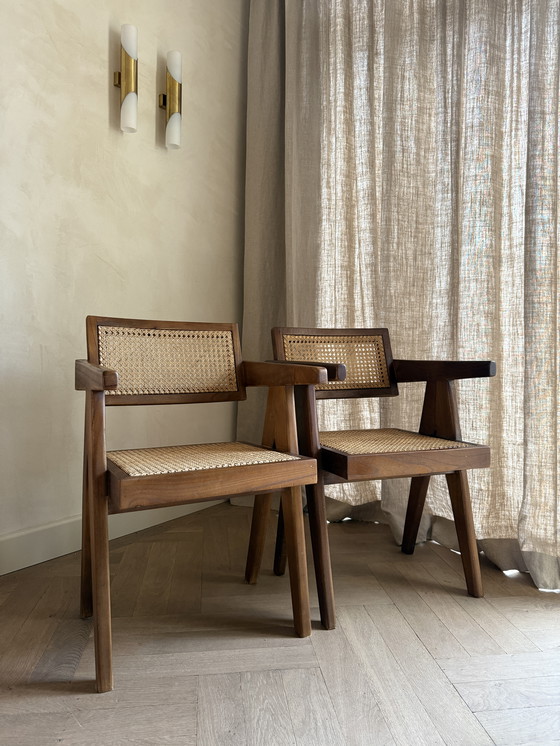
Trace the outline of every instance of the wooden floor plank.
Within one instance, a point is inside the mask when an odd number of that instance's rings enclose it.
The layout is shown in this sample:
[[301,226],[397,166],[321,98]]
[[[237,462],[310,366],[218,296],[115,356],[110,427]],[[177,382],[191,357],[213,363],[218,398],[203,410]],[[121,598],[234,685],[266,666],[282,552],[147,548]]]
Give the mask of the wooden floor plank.
[[228,537],[228,521],[227,516],[217,515],[211,523],[204,523],[203,554],[203,583],[210,582],[214,579],[219,579],[230,576],[231,562]]
[[72,685],[56,683],[22,683],[7,687],[0,687],[0,735],[2,731],[1,724],[5,716],[22,716],[28,713],[34,714],[47,713],[71,713],[75,698],[71,695]]
[[78,724],[75,730],[79,740],[80,734],[86,733],[96,737],[99,743],[103,738],[106,744],[111,744],[120,738],[151,740],[154,743],[159,743],[163,723],[165,723],[165,736],[177,738],[183,738],[185,743],[195,744],[196,740],[196,730],[197,708],[195,703],[189,704],[185,703],[181,706],[160,704],[156,706],[152,705],[134,706],[127,705],[109,709],[76,710],[74,714]]
[[165,615],[154,617],[140,617],[118,618],[113,620],[113,631],[114,639],[123,639],[137,635],[172,635],[185,639],[189,632],[197,632],[222,631],[223,633],[238,632],[241,640],[251,634],[287,640],[292,644],[299,644],[300,639],[294,636],[291,610],[284,609],[285,603],[280,607],[271,605],[269,609],[259,608],[258,615],[250,608],[245,608],[244,603],[232,608],[223,608],[218,605],[215,612],[203,613],[191,613],[179,615]]
[[419,595],[469,654],[479,655],[486,654],[498,654],[505,652],[488,633],[468,614],[460,603],[460,599],[464,596],[464,591],[456,595],[443,588],[439,583],[434,583],[434,576],[426,571],[424,566],[417,563],[398,564],[398,570],[411,584]]
[[555,632],[560,629],[560,594],[547,594],[540,598],[536,599],[524,597],[520,598],[497,598],[491,599],[491,604],[523,632],[538,631],[550,631]]
[[314,632],[311,639],[343,736],[343,742],[348,746],[370,746],[374,733],[376,746],[388,746],[395,743],[369,682],[363,663],[354,652],[342,630],[338,628],[333,630],[318,630]]
[[6,744],[10,744],[19,738],[35,739],[35,743],[38,744],[50,739],[54,740],[72,736],[80,728],[72,712],[55,712],[48,712],[16,714],[3,715],[1,728],[2,738]]
[[135,616],[166,614],[177,547],[177,542],[162,542],[154,541],[149,543],[149,550],[147,566],[141,584],[133,614]]
[[67,586],[63,578],[52,577],[43,583],[44,592],[34,607],[11,640],[9,647],[2,652],[1,659],[2,665],[0,675],[0,680],[5,684],[12,684],[27,680],[41,659],[55,632],[63,615],[71,600],[69,596]]
[[197,746],[222,746],[226,744],[230,746],[247,746],[247,734],[241,688],[241,677],[239,673],[216,675],[203,675],[199,677]]
[[422,598],[411,583],[402,576],[397,567],[386,563],[378,563],[371,566],[372,571],[391,599],[430,652],[436,658],[468,656],[468,653],[458,640]]
[[541,746],[546,743],[552,743],[551,734],[558,736],[560,732],[560,706],[552,706],[548,707],[524,708],[512,710],[480,712],[477,716],[484,727],[498,746],[515,746],[522,745]]
[[250,515],[245,511],[236,512],[235,520],[231,520],[232,516],[230,515],[227,521],[227,537],[230,561],[230,571],[234,574],[244,575],[250,532]]
[[522,679],[471,682],[455,685],[458,691],[473,712],[477,712],[489,710],[504,710],[537,707],[560,706],[560,671],[558,676],[535,677]]
[[[193,675],[236,673],[244,671],[256,671],[317,666],[317,661],[311,645],[290,647],[286,646],[273,648],[257,648],[234,650],[218,650],[173,654],[168,653],[156,655],[114,656],[114,667],[123,676],[150,676],[155,678],[176,674],[188,676]],[[76,678],[82,678],[91,675],[93,663],[93,648],[88,648],[84,654],[76,673]]]
[[290,592],[288,573],[280,577],[273,574],[272,569],[268,571],[261,571],[256,584],[249,584],[244,581],[244,570],[218,577],[210,577],[206,574],[203,583],[203,594],[205,599],[210,598],[230,595],[251,597],[261,595],[274,595],[279,594],[289,598]]
[[319,667],[310,669],[290,670],[283,671],[283,680],[294,734],[298,746],[316,746],[320,744],[344,744],[344,739],[335,712],[334,707],[329,695]]
[[338,605],[344,606],[349,605],[349,606],[375,603],[381,603],[392,604],[393,602],[386,590],[381,586],[377,578],[370,571],[370,575],[361,575],[357,577],[350,575],[343,575],[339,573],[333,578],[336,600]]
[[541,650],[560,650],[560,628],[555,629],[534,629],[525,630],[523,634],[536,646]]
[[[279,620],[285,621],[286,627],[293,626],[293,615],[289,590],[287,588],[285,594],[274,593],[270,594],[255,592],[244,592],[238,595],[216,596],[203,596],[201,613],[208,614],[217,613],[234,612],[240,609],[251,610],[256,621],[269,612],[274,611]],[[315,593],[310,592],[312,607],[317,605]]]
[[248,672],[241,674],[241,688],[243,705],[247,728],[247,738],[246,742],[248,746],[292,746],[296,743],[284,687],[283,671],[270,671]]
[[26,577],[22,576],[21,582],[15,586],[0,609],[0,625],[2,632],[0,636],[0,658],[10,650],[14,637],[18,634],[32,612],[47,591],[48,585],[43,578],[30,576],[26,570]]
[[454,599],[495,642],[505,653],[529,652],[539,648],[492,604],[491,600],[469,597],[464,591],[464,577],[458,567],[454,569],[437,554],[433,557],[423,561],[419,566],[436,579],[446,592],[453,595]]
[[148,553],[145,545],[137,543],[125,547],[121,559],[112,579],[111,588],[112,618],[131,617],[136,606],[143,578],[145,574],[148,561]]
[[44,681],[55,682],[59,681],[66,682],[72,682],[77,667],[92,633],[93,625],[91,620],[76,619],[64,619],[57,625],[51,638],[38,661],[29,676],[29,681],[35,682]]
[[382,637],[401,668],[445,744],[457,746],[490,745],[492,742],[465,703],[411,628],[396,608],[388,606],[366,607]]
[[232,629],[226,625],[223,629],[170,632],[155,634],[152,629],[144,634],[129,634],[124,630],[114,634],[113,641],[115,654],[120,656],[151,655],[213,651],[247,650],[253,648],[264,649],[283,647],[311,647],[311,638],[297,638],[290,635],[270,635],[268,625],[249,625],[242,629],[236,628]]
[[[202,552],[203,532],[186,532],[181,535],[185,540],[175,543],[175,551],[166,610],[167,614],[183,613],[191,611],[200,611],[202,594]],[[177,534],[168,534],[174,536],[177,540]]]
[[339,622],[355,654],[362,663],[375,698],[397,744],[404,746],[412,744],[431,746],[445,743],[436,732],[433,723],[416,695],[405,674],[386,644],[370,616],[363,607],[341,607],[338,611]]
[[92,681],[76,680],[70,690],[70,707],[72,711],[96,709],[109,709],[121,707],[138,706],[172,705],[189,708],[196,707],[198,695],[198,677],[193,675],[184,675],[177,673],[159,676],[155,682],[146,676],[140,676],[133,678],[117,670],[115,674],[115,686],[113,690],[97,696],[91,696],[92,686]]
[[473,681],[488,681],[504,679],[519,679],[543,676],[556,676],[560,670],[560,651],[548,652],[524,653],[510,655],[477,657],[442,660],[438,661],[442,669],[453,683],[459,683]]
[[486,598],[473,598],[459,591],[463,583],[463,576],[454,570],[442,560],[421,562],[420,566],[436,579],[447,593],[452,594],[454,599],[495,642],[505,653],[527,652],[537,650],[537,646],[510,621],[508,617],[503,614]]

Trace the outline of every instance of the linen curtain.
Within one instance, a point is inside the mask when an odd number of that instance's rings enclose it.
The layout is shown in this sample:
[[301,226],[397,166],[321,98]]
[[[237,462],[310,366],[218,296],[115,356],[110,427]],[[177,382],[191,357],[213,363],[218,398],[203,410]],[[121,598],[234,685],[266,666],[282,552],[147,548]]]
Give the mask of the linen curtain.
[[[246,357],[271,358],[270,329],[273,325],[389,327],[395,358],[492,359],[498,363],[497,378],[458,383],[458,399],[464,440],[491,444],[492,469],[470,472],[470,486],[479,545],[501,569],[529,570],[539,588],[560,588],[558,349],[558,194],[560,2],[547,0],[252,0],[249,37],[244,344]],[[417,429],[424,385],[403,384],[397,399],[322,402],[322,429],[392,426]],[[408,479],[330,487],[330,515],[387,520],[400,540],[408,490]],[[433,478],[420,537],[452,545],[455,540],[444,479]],[[239,408],[240,437],[259,437],[263,401],[254,399]]]

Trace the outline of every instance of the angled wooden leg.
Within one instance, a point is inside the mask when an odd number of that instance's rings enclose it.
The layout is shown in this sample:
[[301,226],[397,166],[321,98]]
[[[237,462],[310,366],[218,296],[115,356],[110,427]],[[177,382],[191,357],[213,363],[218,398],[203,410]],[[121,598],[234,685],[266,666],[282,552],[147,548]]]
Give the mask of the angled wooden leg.
[[112,690],[113,686],[112,663],[112,644],[111,621],[109,557],[108,544],[108,518],[106,500],[93,500],[91,520],[91,534],[93,585],[94,619],[94,634],[97,692],[104,692]]
[[413,477],[411,483],[402,541],[401,551],[406,554],[413,554],[426,497],[430,479],[429,476]]
[[88,618],[92,616],[93,612],[92,583],[91,556],[90,531],[90,520],[88,490],[89,490],[88,463],[89,441],[88,442],[89,424],[89,397],[86,397],[85,427],[83,471],[82,512],[82,536],[81,559],[81,580],[80,603],[80,614],[82,618]]
[[283,511],[281,504],[279,509],[277,531],[275,546],[274,561],[273,569],[276,576],[282,576],[285,574],[287,557],[286,554],[285,535]]
[[[270,417],[268,433],[273,429],[275,446],[281,451],[295,454],[299,452],[295,416],[294,389],[290,388],[281,388],[270,389],[266,415]],[[279,509],[273,568],[276,575],[281,576],[285,574],[286,564],[285,526],[282,500]],[[300,496],[300,510],[302,505]],[[267,427],[265,421],[265,432]]]
[[84,464],[84,483],[82,503],[82,538],[81,561],[81,578],[80,601],[80,614],[83,619],[92,617],[93,611],[92,575],[91,556],[90,515],[88,508],[88,503],[89,499],[87,481],[87,468]]
[[334,629],[336,622],[333,584],[328,535],[323,483],[320,476],[318,484],[306,486],[307,501],[315,572],[322,626],[326,629]]
[[[252,518],[251,529],[245,575],[246,582],[256,584],[262,562],[269,518],[272,505],[273,492],[260,496],[255,496]],[[262,438],[262,445],[271,448],[275,447],[275,437],[276,420],[279,410],[283,405],[282,395],[283,391],[275,387],[269,388]]]
[[92,576],[95,655],[97,692],[109,691],[113,688],[111,622],[110,579],[108,535],[108,502],[106,486],[106,465],[103,442],[104,434],[104,393],[95,391],[91,394],[90,439],[91,446],[88,462],[88,505]]
[[285,532],[294,619],[294,625],[296,633],[299,637],[308,637],[311,633],[311,628],[308,581],[304,530],[300,487],[285,489],[282,494],[283,511],[285,523]]
[[245,581],[251,584],[256,584],[263,557],[269,519],[272,503],[273,493],[255,496],[255,503],[253,509],[251,529],[245,574]]
[[483,597],[483,591],[481,573],[471,505],[467,475],[465,471],[457,471],[446,475],[454,517],[468,593],[475,597]]

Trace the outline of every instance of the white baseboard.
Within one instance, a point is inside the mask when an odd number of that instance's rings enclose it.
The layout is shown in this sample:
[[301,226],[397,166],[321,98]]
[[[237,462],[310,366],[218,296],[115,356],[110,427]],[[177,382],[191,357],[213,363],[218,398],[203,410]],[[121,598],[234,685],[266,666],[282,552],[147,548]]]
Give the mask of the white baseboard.
[[[31,529],[0,536],[0,575],[8,573],[58,557],[79,550],[81,546],[81,516],[75,516],[71,518]],[[130,513],[111,516],[109,520],[109,534],[111,539],[116,538],[219,504],[223,500],[218,500],[183,506]]]

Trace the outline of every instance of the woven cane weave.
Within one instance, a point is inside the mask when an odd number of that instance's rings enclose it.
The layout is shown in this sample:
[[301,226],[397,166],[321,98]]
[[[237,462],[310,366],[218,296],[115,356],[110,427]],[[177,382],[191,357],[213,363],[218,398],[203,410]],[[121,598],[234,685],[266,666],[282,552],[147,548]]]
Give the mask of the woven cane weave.
[[319,335],[313,336],[287,334],[283,336],[284,352],[287,360],[335,363],[343,363],[346,367],[346,379],[342,382],[333,382],[316,386],[316,390],[378,388],[385,388],[390,385],[386,361],[383,338],[376,335],[364,335],[334,336]]
[[465,448],[470,444],[433,437],[396,429],[389,428],[384,429],[337,431],[322,432],[319,434],[321,446],[330,447],[352,455],[375,453],[393,453],[413,451],[424,451]]
[[297,456],[268,450],[238,442],[200,444],[107,452],[108,460],[114,463],[130,476],[144,476],[240,466],[283,462],[297,460]]
[[228,331],[214,330],[150,329],[123,327],[99,326],[98,331],[100,365],[117,370],[119,378],[118,389],[107,391],[106,395],[178,394],[237,391],[237,384],[232,333]]

